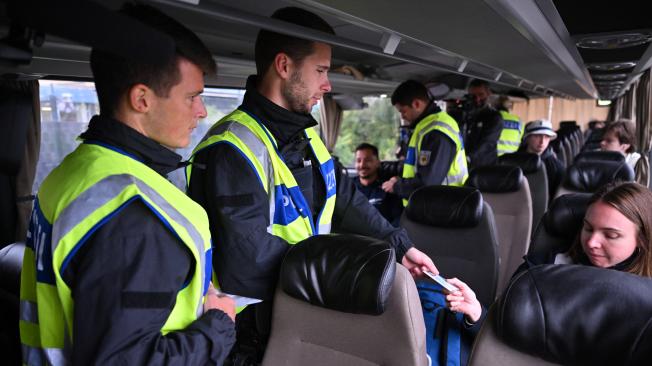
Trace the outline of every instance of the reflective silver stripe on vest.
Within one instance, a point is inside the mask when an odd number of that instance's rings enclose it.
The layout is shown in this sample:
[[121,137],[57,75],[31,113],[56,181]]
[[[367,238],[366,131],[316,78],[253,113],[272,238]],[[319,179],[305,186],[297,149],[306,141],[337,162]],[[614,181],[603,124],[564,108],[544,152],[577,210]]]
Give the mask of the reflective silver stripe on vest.
[[509,141],[505,140],[500,140],[499,139],[498,144],[502,144],[506,145],[519,147],[520,146],[520,142]]
[[46,364],[56,366],[62,366],[69,365],[70,363],[65,351],[59,348],[48,348],[42,349],[28,346],[23,344],[22,347],[23,363],[30,366],[41,366]]
[[38,316],[38,307],[36,302],[25,300],[20,300],[20,320],[37,324],[39,323]]
[[42,351],[40,348],[36,348],[32,347],[22,344],[22,350],[23,364],[30,366],[40,366],[44,365]]
[[270,198],[269,203],[269,224],[266,231],[271,234],[273,230],[273,226],[275,210],[275,190],[273,166],[271,160],[267,147],[249,128],[236,121],[228,121],[212,129],[207,137],[221,134],[228,131],[237,136],[250,150],[262,165],[267,178],[267,190]]
[[329,223],[327,224],[320,224],[318,227],[318,232],[320,235],[325,234],[329,234],[331,229],[331,224]]
[[211,136],[216,136],[228,131],[235,135],[247,146],[260,162],[267,177],[268,182],[267,190],[271,190],[274,186],[269,184],[270,181],[273,182],[273,176],[271,180],[269,176],[273,174],[273,169],[266,145],[248,128],[236,121],[227,121],[217,126],[213,129],[209,131],[205,139]]
[[[199,232],[189,220],[173,207],[156,191],[138,178],[127,174],[122,174],[106,177],[87,189],[68,205],[61,213],[53,225],[52,232],[52,252],[55,252],[62,238],[66,235],[85,218],[120,194],[128,185],[134,184],[144,193],[173,220],[185,228],[192,239],[198,252],[200,260],[201,278],[203,282],[205,267],[205,254],[204,243]],[[203,312],[203,305],[200,300],[196,310],[198,318]]]
[[[468,173],[468,169],[466,165],[465,164],[464,155],[460,153],[459,153],[456,160],[457,164],[457,165],[460,169],[460,173],[456,175],[451,176],[449,175],[446,176],[446,180],[448,184],[458,183],[463,183],[464,176],[465,177]],[[463,151],[465,150],[461,150],[461,152]]]

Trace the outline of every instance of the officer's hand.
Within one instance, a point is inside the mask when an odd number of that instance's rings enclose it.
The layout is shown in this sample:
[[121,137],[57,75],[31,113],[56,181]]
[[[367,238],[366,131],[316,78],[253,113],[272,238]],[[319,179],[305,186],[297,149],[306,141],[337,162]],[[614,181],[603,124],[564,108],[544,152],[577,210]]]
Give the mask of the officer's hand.
[[429,257],[424,253],[413,247],[412,246],[405,254],[401,262],[410,272],[413,277],[416,278],[423,276],[423,271],[429,271],[435,274],[439,274],[439,272],[430,257]]
[[228,315],[231,319],[231,320],[235,322],[235,301],[229,297],[221,293],[210,283],[209,288],[205,297],[204,308],[204,312],[205,312],[211,309],[217,309],[222,311]]
[[394,186],[398,179],[396,176],[391,178],[390,179],[382,184],[382,189],[386,192],[390,193],[394,193],[394,189],[393,191]]

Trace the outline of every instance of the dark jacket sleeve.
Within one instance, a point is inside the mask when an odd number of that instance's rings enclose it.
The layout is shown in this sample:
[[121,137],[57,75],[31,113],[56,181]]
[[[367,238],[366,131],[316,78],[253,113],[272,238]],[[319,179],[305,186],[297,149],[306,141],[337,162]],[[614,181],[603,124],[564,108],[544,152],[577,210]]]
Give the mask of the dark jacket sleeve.
[[418,167],[415,178],[400,178],[394,186],[394,191],[399,197],[407,199],[413,191],[423,186],[434,185],[441,185],[446,177],[456,153],[455,143],[450,138],[440,131],[434,130],[424,136],[421,146],[421,151],[430,151],[430,158],[425,165],[420,165],[419,156],[416,157],[416,163]]
[[491,111],[490,113],[483,114],[486,118],[481,129],[475,149],[470,154],[471,165],[474,167],[483,166],[493,164],[497,161],[497,143],[503,128],[504,122],[499,112],[495,111]]
[[269,211],[269,199],[254,169],[236,149],[226,144],[217,144],[198,154],[196,161],[202,161],[206,166],[204,171],[193,168],[190,184],[189,195],[206,209],[210,222],[214,250],[213,257],[214,269],[221,287],[225,292],[265,300],[272,299],[282,260],[290,245],[286,241],[267,232],[267,228],[270,222]]
[[337,188],[337,194],[333,222],[333,232],[342,232],[368,236],[387,241],[395,248],[396,252],[397,262],[401,261],[406,251],[413,246],[405,230],[401,228],[397,228],[393,226],[379,213],[377,209],[370,204],[365,196],[356,189],[352,179],[342,173],[341,165],[336,168]]
[[161,330],[175,304],[177,293],[191,277],[194,261],[189,251],[141,201],[134,201],[107,222],[88,239],[77,253],[64,273],[64,279],[71,289],[74,301],[73,342],[71,363],[77,365],[106,364],[173,364],[177,365],[200,364],[222,364],[235,341],[234,324],[226,314],[218,310],[210,310],[183,330],[162,335]]

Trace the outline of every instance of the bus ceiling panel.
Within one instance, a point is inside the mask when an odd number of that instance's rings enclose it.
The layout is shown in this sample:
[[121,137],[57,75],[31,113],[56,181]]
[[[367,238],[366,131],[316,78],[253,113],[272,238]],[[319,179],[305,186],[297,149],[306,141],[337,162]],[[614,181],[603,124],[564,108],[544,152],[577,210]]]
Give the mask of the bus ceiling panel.
[[[374,28],[368,24],[346,24],[343,19],[334,16],[319,9],[314,9],[315,2],[299,1],[270,1],[265,4],[275,4],[274,8],[285,6],[290,3],[315,10],[337,27],[338,33],[337,37],[332,35],[269,18],[269,12],[264,13],[257,8],[247,7],[246,3],[236,3],[219,0],[215,0],[208,2],[201,2],[199,6],[192,5],[170,0],[151,0],[165,9],[174,9],[180,20],[194,24],[197,19],[209,17],[212,21],[214,34],[218,34],[230,24],[237,28],[243,25],[256,29],[262,28],[332,44],[336,47],[335,57],[339,59],[338,53],[349,62],[365,63],[377,57],[383,57],[392,60],[410,63],[433,69],[457,73],[462,73],[458,69],[462,62],[480,63],[460,57],[449,51],[424,42],[416,42],[412,39],[402,40],[396,53],[392,54],[384,53],[380,44],[380,40],[386,32],[386,28],[375,28],[376,34],[372,34],[368,30]],[[414,55],[408,45],[413,43],[429,48],[428,57],[418,57]],[[379,9],[379,5],[374,3],[372,7],[375,11]],[[437,59],[443,55],[446,62],[441,62]],[[451,62],[451,57],[457,58],[456,62]],[[496,69],[496,74],[505,70]],[[407,48],[410,52],[403,52],[403,48]],[[340,52],[344,49],[349,51]],[[356,52],[347,52],[352,50]]]
[[[367,27],[376,27],[381,31],[394,31],[407,41],[428,46],[435,52],[444,51],[464,59],[493,68],[498,72],[506,72],[522,79],[533,80],[541,84],[547,84],[554,80],[559,80],[563,86],[561,92],[583,98],[592,97],[595,91],[574,47],[568,40],[562,40],[534,0],[509,1],[505,0],[469,0],[465,1],[445,0],[427,2],[418,0],[379,3],[372,0],[294,0],[298,3]],[[533,68],[526,68],[521,74],[515,71],[521,65],[537,64],[543,62],[553,65],[544,72]],[[529,19],[519,15],[519,9],[512,9],[514,3],[521,8],[527,7]],[[543,33],[548,38],[542,39],[538,35]],[[533,21],[537,28],[527,23]],[[403,51],[400,45],[397,51]]]

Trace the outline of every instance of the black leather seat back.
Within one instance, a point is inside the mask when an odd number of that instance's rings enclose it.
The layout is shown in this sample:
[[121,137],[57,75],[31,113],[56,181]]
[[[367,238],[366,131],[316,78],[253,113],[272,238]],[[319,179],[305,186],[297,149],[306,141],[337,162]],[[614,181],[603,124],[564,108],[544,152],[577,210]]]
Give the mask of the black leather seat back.
[[475,292],[480,302],[487,306],[494,301],[498,275],[498,245],[496,228],[493,211],[483,200],[480,192],[473,188],[444,186],[428,186],[415,191],[410,198],[409,203],[401,218],[401,226],[405,228],[416,247],[434,259],[441,274],[445,277],[457,277],[466,282]]
[[566,252],[577,237],[582,227],[585,214],[590,199],[593,194],[587,193],[577,193],[560,196],[551,203],[550,207],[535,230],[528,253],[537,263],[541,263],[545,262],[550,253],[557,253]]
[[562,184],[556,195],[559,196],[569,193],[586,192],[594,192],[604,185],[614,182],[629,182],[634,181],[634,171],[625,161],[607,161],[585,160],[574,164],[569,168]]
[[619,152],[613,151],[604,151],[598,150],[596,151],[585,151],[579,154],[575,159],[575,163],[583,161],[589,161],[593,160],[602,161],[608,161],[625,162],[625,156]]
[[652,279],[624,272],[579,265],[541,265],[521,273],[513,280],[500,301],[495,324],[497,335],[510,346],[525,353],[537,356],[552,362],[571,365],[645,365],[652,360],[652,285]]

